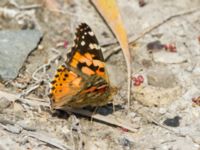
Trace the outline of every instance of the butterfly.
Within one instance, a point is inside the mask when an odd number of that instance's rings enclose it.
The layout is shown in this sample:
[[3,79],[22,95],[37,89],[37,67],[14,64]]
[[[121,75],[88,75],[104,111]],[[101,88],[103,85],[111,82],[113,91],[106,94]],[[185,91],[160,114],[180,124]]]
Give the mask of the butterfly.
[[49,96],[52,109],[60,109],[68,107],[76,108],[80,108],[88,106],[92,106],[93,107],[106,105],[108,102],[112,101],[112,94],[113,89],[110,85],[108,75],[106,71],[105,62],[102,52],[96,37],[94,33],[91,29],[86,23],[81,23],[77,29],[75,35],[74,44],[71,49],[71,50],[67,55],[67,59],[63,65],[59,66],[57,70],[53,80],[51,82],[51,87]]

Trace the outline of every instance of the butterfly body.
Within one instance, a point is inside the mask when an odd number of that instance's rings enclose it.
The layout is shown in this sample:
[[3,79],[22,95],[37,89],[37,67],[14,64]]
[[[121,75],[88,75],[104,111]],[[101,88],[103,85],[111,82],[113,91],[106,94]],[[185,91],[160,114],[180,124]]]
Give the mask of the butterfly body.
[[101,49],[95,36],[91,29],[87,24],[83,23],[78,28],[76,33],[76,37],[74,41],[74,45],[71,50],[71,52],[67,54],[68,59],[63,65],[58,68],[55,76],[51,83],[51,90],[49,95],[51,102],[51,107],[54,109],[61,109],[67,107],[79,108],[87,106],[102,106],[106,104],[112,100],[112,94],[113,88],[110,86],[108,77],[105,66],[105,63]]

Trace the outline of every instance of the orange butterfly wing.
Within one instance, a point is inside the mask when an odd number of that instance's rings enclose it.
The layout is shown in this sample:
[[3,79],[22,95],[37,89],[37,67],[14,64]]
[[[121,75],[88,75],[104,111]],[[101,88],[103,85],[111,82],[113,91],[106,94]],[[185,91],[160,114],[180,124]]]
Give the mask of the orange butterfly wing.
[[74,41],[74,45],[71,50],[68,54],[68,59],[66,62],[66,64],[59,67],[53,81],[51,83],[52,87],[50,93],[51,104],[52,108],[58,109],[66,106],[73,107],[82,107],[90,105],[93,106],[98,106],[103,105],[107,103],[110,91],[110,87],[108,83],[108,76],[105,67],[105,63],[101,49],[96,38],[94,34],[90,28],[87,24],[83,23],[78,27]]
[[80,77],[76,74],[68,69],[66,66],[62,65],[57,70],[57,72],[52,82],[51,83],[51,90],[49,96],[51,99],[51,105],[53,108],[56,107],[60,107],[66,104],[72,97],[73,96],[81,89],[83,83],[82,82],[82,78]]

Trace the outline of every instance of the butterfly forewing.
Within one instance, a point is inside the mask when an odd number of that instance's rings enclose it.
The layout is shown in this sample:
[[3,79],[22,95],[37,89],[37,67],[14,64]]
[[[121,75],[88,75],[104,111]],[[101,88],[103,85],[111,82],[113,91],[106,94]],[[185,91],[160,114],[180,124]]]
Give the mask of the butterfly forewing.
[[94,33],[88,25],[84,23],[82,23],[77,29],[76,33],[76,37],[74,41],[74,45],[72,48],[70,53],[68,53],[68,59],[67,63],[72,67],[74,68],[78,68],[83,73],[90,76],[91,75],[98,75],[102,77],[106,80],[108,80],[108,77],[105,68],[105,63],[102,52],[96,37],[94,34]]
[[96,59],[104,62],[106,60],[104,60],[102,52],[97,39],[94,33],[91,29],[86,23],[83,23],[79,25],[79,26],[76,30],[74,42],[74,44],[72,48],[70,53],[68,55],[68,59],[70,62],[73,57],[74,53],[78,51],[81,54],[89,53],[95,57],[92,59]]

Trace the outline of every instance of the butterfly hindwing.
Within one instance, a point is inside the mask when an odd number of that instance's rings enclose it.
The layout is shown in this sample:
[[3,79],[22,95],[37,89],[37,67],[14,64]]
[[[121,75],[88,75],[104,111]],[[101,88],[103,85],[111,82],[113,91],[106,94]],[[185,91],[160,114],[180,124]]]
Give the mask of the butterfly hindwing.
[[56,105],[56,107],[62,106],[64,103],[68,103],[72,97],[73,96],[81,89],[83,85],[82,81],[83,79],[79,76],[73,72],[69,70],[66,66],[63,65],[58,68],[53,80],[51,82],[51,92],[50,90],[51,105]]

